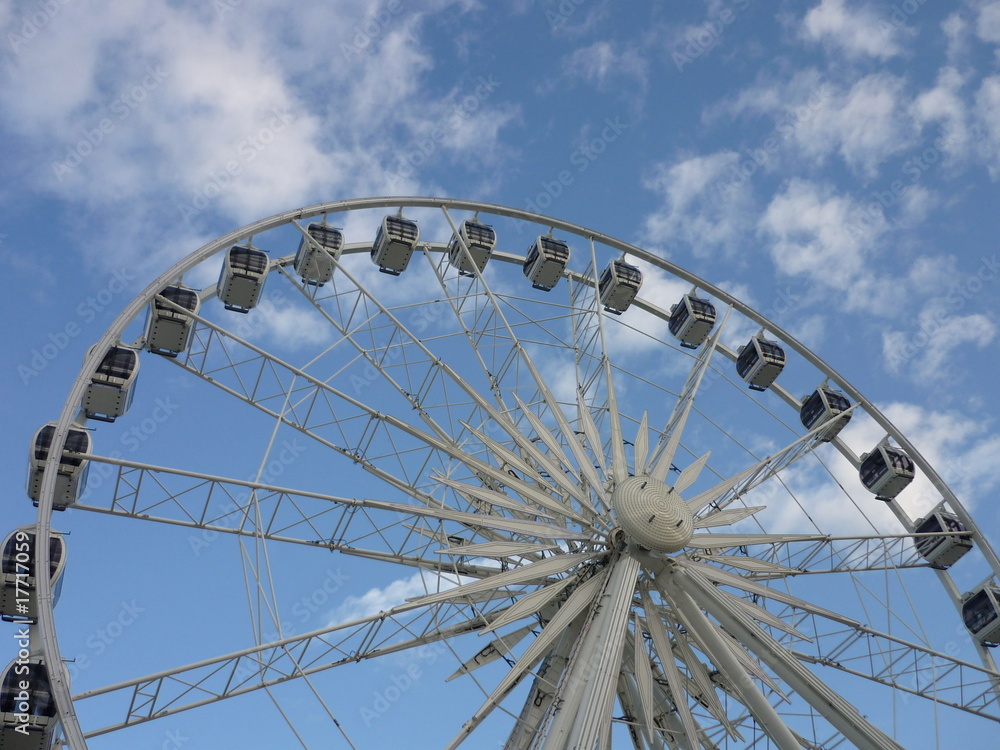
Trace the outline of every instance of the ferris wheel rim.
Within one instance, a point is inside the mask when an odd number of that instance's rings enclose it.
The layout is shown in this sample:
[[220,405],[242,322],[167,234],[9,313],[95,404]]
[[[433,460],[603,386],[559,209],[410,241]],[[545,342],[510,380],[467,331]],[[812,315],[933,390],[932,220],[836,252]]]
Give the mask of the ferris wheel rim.
[[[996,575],[1000,576],[1000,560],[978,528],[974,520],[933,467],[885,415],[842,375],[788,332],[725,291],[690,272],[642,248],[580,225],[524,210],[484,202],[435,197],[401,196],[385,196],[327,202],[288,211],[244,225],[211,241],[178,261],[157,277],[124,308],[89,351],[74,382],[55,427],[55,432],[43,475],[36,525],[36,564],[48,557],[57,463],[70,426],[75,421],[88,375],[97,367],[105,350],[118,342],[126,327],[137,318],[164,286],[241,239],[302,219],[328,214],[389,207],[412,208],[446,208],[481,212],[558,229],[602,244],[644,261],[690,283],[724,302],[774,335],[827,376],[863,407],[865,412],[900,445],[927,476],[974,536],[977,545]],[[86,748],[86,743],[74,710],[68,684],[61,670],[50,670],[51,688],[69,747]],[[61,663],[49,578],[41,575],[38,579],[39,628],[45,658]]]

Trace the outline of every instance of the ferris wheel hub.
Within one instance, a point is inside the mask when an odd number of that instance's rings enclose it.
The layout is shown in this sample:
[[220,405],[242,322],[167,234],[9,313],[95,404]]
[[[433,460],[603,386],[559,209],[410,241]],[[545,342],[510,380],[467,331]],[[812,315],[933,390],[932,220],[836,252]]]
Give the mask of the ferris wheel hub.
[[683,549],[690,541],[694,532],[693,515],[680,494],[664,483],[648,476],[633,476],[616,486],[611,499],[612,511],[621,527],[631,539],[640,546],[654,551],[670,553]]

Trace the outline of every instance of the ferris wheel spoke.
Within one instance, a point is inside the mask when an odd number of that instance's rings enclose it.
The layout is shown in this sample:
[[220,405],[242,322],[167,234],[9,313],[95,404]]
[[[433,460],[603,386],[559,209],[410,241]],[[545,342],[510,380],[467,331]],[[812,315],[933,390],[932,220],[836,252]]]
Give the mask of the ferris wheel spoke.
[[[718,722],[728,736],[736,740],[744,739],[737,729],[737,724],[730,719],[716,692],[716,686],[709,677],[709,671],[702,663],[695,653],[691,643],[691,638],[687,635],[692,629],[681,613],[671,609],[671,618],[668,626],[673,637],[669,643],[672,647],[666,654],[674,653],[679,661],[686,665],[689,674],[685,682],[684,690],[706,709],[711,716]],[[654,628],[657,626],[656,618],[647,618],[647,624]],[[676,701],[686,701],[685,692],[676,694]],[[666,657],[660,654],[661,664]],[[685,634],[683,634],[677,624],[683,627]]]
[[85,691],[72,696],[75,703],[101,697],[105,709],[122,717],[118,722],[84,733],[88,738],[179,713],[363,660],[399,653],[456,637],[489,622],[490,615],[481,613],[472,618],[465,617],[465,608],[445,603],[424,609],[405,621],[396,620],[404,608],[397,608],[301,635],[282,639],[117,684]]
[[671,415],[652,454],[651,459],[643,472],[660,481],[665,481],[673,464],[685,427],[701,383],[708,368],[732,308],[728,308],[722,320],[694,360],[685,384]]
[[[716,666],[730,685],[735,684],[744,670],[712,623],[704,614],[689,592],[690,586],[678,580],[672,565],[666,569],[666,574],[658,577],[657,582],[666,593],[671,605],[682,620],[687,630],[694,634],[705,647]],[[796,737],[764,695],[744,677],[739,692],[740,697],[763,730],[781,750],[799,750],[800,745]]]
[[[287,279],[331,326],[339,333],[342,338],[356,350],[358,356],[373,370],[378,373],[393,390],[412,407],[421,408],[421,416],[427,425],[440,437],[449,437],[449,432],[435,421],[419,398],[420,392],[417,384],[426,379],[433,367],[433,361],[426,350],[420,350],[414,342],[415,338],[386,310],[375,310],[349,328],[328,310],[284,269],[280,268],[281,272]],[[404,388],[390,369],[401,371],[406,378],[408,387]],[[366,348],[359,340],[360,335],[372,342],[370,348]],[[388,321],[379,319],[389,317]]]
[[447,682],[494,662],[504,657],[535,629],[535,625],[531,624],[494,639],[472,657],[464,662],[460,667],[445,680]]
[[622,670],[619,675],[617,689],[617,699],[622,709],[623,716],[622,720],[627,726],[632,746],[636,750],[646,750],[650,748],[662,749],[664,745],[658,734],[652,736],[648,725],[648,719],[642,706],[642,701],[633,671],[628,670],[624,664]]
[[610,564],[604,580],[594,600],[587,626],[568,667],[567,676],[560,690],[561,704],[548,730],[543,747],[593,747],[601,737],[602,726],[606,725],[611,714],[621,660],[627,633],[636,582],[640,568],[640,561],[625,548]]
[[[583,475],[591,485],[591,489],[607,508],[607,497],[603,482],[596,474],[592,461],[587,455],[571,427],[555,397],[552,393],[527,348],[515,333],[496,294],[492,292],[478,267],[474,266],[471,273],[490,309],[487,313],[479,310],[477,316],[489,315],[491,332],[494,338],[510,349],[501,356],[494,357],[494,361],[503,363],[503,370],[499,373],[487,367],[487,373],[491,380],[492,388],[498,399],[502,375],[517,362],[523,363],[535,388],[553,416]],[[447,209],[442,209],[453,231],[457,234],[457,229]],[[593,449],[596,457],[602,457],[600,445]],[[463,317],[456,313],[460,323],[465,327]],[[521,435],[511,434],[515,440]]]
[[583,627],[585,618],[579,616],[562,634],[537,668],[533,670],[534,678],[516,722],[503,746],[504,750],[530,750],[554,704],[557,687],[566,669],[571,651]]
[[[783,541],[770,541],[767,547],[754,550],[755,559],[792,569],[797,576],[901,570],[913,568],[927,568],[931,566],[920,553],[915,543],[928,539],[955,538],[968,538],[968,532],[941,532],[937,533],[925,533],[843,536],[806,535],[803,539]],[[711,547],[711,554],[701,559],[745,557],[749,554],[748,545],[724,546]]]
[[[845,699],[823,683],[785,648],[740,611],[730,608],[710,581],[691,568],[682,569],[676,566],[673,571],[668,571],[668,578],[672,578],[671,592],[682,609],[695,610],[700,614],[699,605],[704,608],[777,674],[853,744],[863,750],[901,750],[901,746],[868,721]],[[710,638],[721,639],[718,633],[708,627],[701,630],[701,637],[708,642]],[[713,654],[725,662],[722,648],[717,652],[713,649]],[[753,695],[749,688],[745,691],[749,699]],[[765,730],[770,731],[768,725],[764,724]]]
[[[469,394],[485,414],[504,431],[522,453],[527,455],[536,466],[530,466],[527,458],[517,455],[494,439],[488,438],[468,424],[462,423],[466,430],[474,431],[479,439],[488,444],[501,467],[505,465],[533,478],[540,486],[547,484],[539,474],[545,474],[585,509],[596,515],[587,498],[580,490],[579,481],[572,476],[567,477],[561,469],[541,451],[517,427],[504,400],[501,386],[509,369],[519,358],[528,356],[516,336],[512,325],[507,321],[496,296],[489,289],[479,270],[475,268],[471,277],[458,276],[450,282],[445,275],[449,265],[447,253],[442,253],[440,260],[430,265],[484,375],[488,381],[497,406],[485,401],[475,390],[469,390]],[[491,347],[495,349],[502,346],[504,351],[492,357],[492,365],[488,365],[482,356],[481,349],[483,330],[487,327],[483,322],[484,317],[489,319]],[[572,475],[572,468],[557,443],[548,440],[546,444],[555,460],[566,465]],[[487,309],[474,309],[473,315],[478,324],[471,326],[467,324],[467,306],[475,304],[480,299],[487,301]],[[464,279],[469,288],[451,291],[448,284],[461,285]],[[512,393],[526,416],[534,416],[526,411],[516,392]],[[445,214],[454,230],[455,226],[446,210]],[[431,261],[431,256],[425,244],[425,254]],[[549,431],[545,430],[539,434],[549,437]],[[551,409],[554,401],[547,398]],[[537,423],[529,420],[537,430]],[[465,253],[464,240],[460,238]],[[472,293],[473,288],[481,290]]]
[[[791,634],[794,639],[811,642],[811,654],[792,649],[787,652],[802,662],[827,667],[996,721],[1000,720],[1000,706],[993,691],[1000,674],[882,632],[767,587],[757,585],[708,566],[696,564],[689,566],[712,582],[712,589],[743,615],[779,631],[788,633],[791,611],[777,617],[751,603],[728,594],[716,584],[729,584],[755,595],[781,602],[801,613],[799,627],[812,623],[808,635],[798,631]],[[834,627],[820,628],[823,622],[830,622]]]
[[[251,395],[225,387],[216,376],[209,379],[212,384],[251,404],[356,462],[400,490],[429,505],[438,504],[428,494],[417,490],[421,477],[409,473],[399,479],[376,466],[376,461],[397,461],[407,450],[399,445],[402,438],[418,441],[414,450],[423,451],[427,456],[418,466],[424,466],[435,451],[462,463],[476,476],[487,476],[498,483],[510,486],[523,495],[532,496],[536,502],[545,502],[544,493],[509,473],[474,456],[452,440],[431,435],[399,418],[373,409],[327,384],[214,326],[213,333],[220,333],[253,350],[262,358],[307,381],[311,392],[307,399],[322,404],[320,409],[310,408],[302,425],[262,405]],[[317,429],[337,424],[337,432],[345,446],[334,443],[317,434]],[[355,412],[345,416],[329,402],[330,397],[345,403]],[[384,445],[384,454],[379,454],[374,446],[379,438]],[[352,422],[355,437],[348,437],[345,425]],[[190,360],[179,365],[191,369]],[[563,531],[570,536],[577,532]]]
[[687,697],[688,693],[682,684],[673,649],[657,607],[653,603],[648,590],[644,588],[642,592],[643,607],[646,613],[645,623],[669,688],[671,698],[680,718],[683,732],[689,746],[695,749],[699,747],[697,724],[691,712]]
[[592,605],[593,599],[604,583],[608,574],[604,572],[589,579],[576,588],[545,626],[542,631],[525,651],[483,704],[463,726],[460,732],[449,744],[446,750],[457,748],[492,711],[501,702],[503,698],[551,648],[576,618],[588,607]]
[[[521,458],[491,438],[470,427],[469,432],[476,436],[490,451],[501,468],[494,472],[494,479],[518,493],[526,501],[539,506],[555,514],[555,518],[562,520],[572,520],[586,528],[592,528],[592,523],[584,516],[576,512],[566,503],[544,491],[539,487],[551,487],[547,481]],[[517,475],[518,470],[523,474],[523,478]],[[511,468],[517,469],[512,473]]]
[[[483,577],[494,570],[466,562],[443,562],[432,546],[451,537],[425,525],[431,521],[455,523],[466,529],[487,537],[495,533],[510,541],[511,535],[538,540],[538,534],[555,534],[558,539],[577,538],[577,533],[563,527],[501,516],[455,510],[441,505],[411,505],[373,499],[340,497],[262,483],[150,465],[93,455],[89,459],[120,466],[116,489],[105,506],[76,504],[75,508],[247,537],[257,536],[272,541],[318,546],[362,557],[385,560],[433,570],[459,572]],[[418,533],[388,535],[390,529],[411,529],[415,532],[425,526],[431,537]],[[552,541],[531,543],[537,552],[553,547]],[[193,537],[192,549],[197,553],[203,543]],[[378,545],[382,549],[368,549],[360,545]],[[262,516],[252,511],[255,503]],[[456,535],[456,542],[468,541]]]
[[[180,365],[206,379],[214,385],[278,418],[366,467],[374,467],[374,460],[397,461],[408,449],[400,446],[394,434],[417,440],[427,452],[443,450],[450,458],[461,461],[477,471],[494,475],[494,479],[511,479],[508,475],[471,456],[439,427],[434,428],[437,435],[430,435],[402,420],[375,410],[318,379],[199,317],[199,323],[210,331],[198,357],[190,356]],[[223,338],[252,352],[255,356],[246,358],[242,362],[257,360],[261,371],[284,371],[306,383],[295,393],[296,399],[287,410],[292,418],[276,413],[264,404],[276,396],[261,395],[259,391],[260,374],[253,378],[254,390],[240,389],[239,380],[235,387],[223,385],[220,374],[232,369],[229,365],[232,361],[227,347],[217,345],[213,348],[226,350],[226,359],[222,366],[209,367],[207,363],[213,342]],[[420,484],[420,476],[406,476],[401,480],[389,477],[385,472],[372,471],[404,491]],[[329,432],[332,427],[337,443],[319,436],[317,430]],[[382,438],[386,453],[380,457],[374,447],[378,438]],[[435,357],[433,363],[451,374],[457,383],[462,381]],[[477,394],[472,401],[482,407],[483,401]],[[337,401],[339,407],[334,409],[330,399]],[[284,400],[288,403],[290,394],[285,393]],[[506,419],[498,422],[506,428]],[[426,459],[417,466],[426,465]],[[425,419],[433,426],[433,420]]]
[[579,583],[579,576],[572,576],[550,584],[522,597],[503,614],[483,630],[483,634],[500,628],[510,623],[538,613],[564,592],[570,585]]
[[691,512],[696,515],[709,506],[713,509],[703,517],[707,519],[714,513],[719,512],[738,498],[808,455],[821,443],[820,435],[830,424],[825,422],[800,437],[776,453],[763,459],[745,470],[686,500]]
[[640,700],[639,701],[644,728],[651,744],[657,736],[654,723],[653,674],[650,662],[650,658],[641,634],[641,627],[638,613],[633,612],[633,630],[634,634],[632,647],[633,667]]

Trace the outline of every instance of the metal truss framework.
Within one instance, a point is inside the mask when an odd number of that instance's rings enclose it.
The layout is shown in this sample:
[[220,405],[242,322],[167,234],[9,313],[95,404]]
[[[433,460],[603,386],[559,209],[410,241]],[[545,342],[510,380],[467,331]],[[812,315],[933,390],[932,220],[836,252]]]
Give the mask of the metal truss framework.
[[[304,365],[294,366],[206,317],[197,316],[192,345],[175,364],[219,391],[330,451],[384,484],[387,498],[346,497],[93,455],[90,459],[118,467],[115,488],[107,502],[77,505],[82,510],[215,531],[270,543],[308,545],[450,576],[451,586],[378,615],[72,696],[58,674],[52,686],[71,748],[92,736],[357,661],[521,622],[519,630],[498,637],[482,652],[485,664],[504,654],[512,669],[450,744],[456,748],[522,679],[532,678],[531,690],[505,746],[511,748],[609,747],[613,723],[627,724],[634,747],[728,747],[759,727],[780,747],[899,746],[818,680],[823,670],[849,674],[999,722],[1000,673],[981,646],[982,666],[961,661],[922,642],[900,614],[883,631],[798,598],[788,584],[800,576],[847,576],[865,601],[885,607],[860,574],[927,568],[914,546],[913,521],[896,503],[891,508],[908,533],[835,536],[821,533],[769,534],[762,529],[716,534],[715,527],[755,520],[754,498],[818,451],[818,429],[738,472],[683,458],[685,429],[706,376],[719,379],[711,357],[737,358],[720,340],[725,321],[692,360],[684,386],[675,393],[616,365],[597,289],[597,244],[644,260],[702,289],[777,337],[842,388],[913,457],[965,524],[986,567],[998,574],[1000,563],[964,509],[928,464],[867,400],[795,339],[723,291],[644,251],[587,229],[516,210],[464,201],[406,198],[330,203],[274,217],[219,238],[161,277],[130,305],[88,358],[60,419],[54,446],[62,444],[89,367],[164,284],[236,240],[288,223],[320,214],[381,206],[438,207],[454,232],[453,211],[472,210],[541,223],[585,238],[591,258],[584,272],[567,271],[567,303],[529,302],[505,287],[493,290],[482,272],[455,274],[442,243],[420,244],[451,328],[436,326],[437,307],[384,304],[346,260],[369,246],[348,246],[328,289],[304,286],[289,271],[291,256],[272,261],[272,271],[295,287],[317,318],[337,333],[334,343]],[[676,557],[642,551],[621,537],[613,512],[616,488],[631,476],[649,476],[684,491],[705,467],[719,480],[685,498],[699,531]],[[675,402],[663,429],[651,428],[648,416],[626,419],[619,404],[625,382]],[[111,695],[125,706],[122,721],[84,733],[76,721],[73,702]],[[556,393],[543,369],[553,352],[571,353],[575,394]],[[51,451],[39,513],[39,560],[45,560],[57,450]],[[805,715],[829,734],[805,738],[780,708],[791,692],[805,700]],[[47,581],[39,590],[46,654],[59,657]],[[438,356],[461,341],[472,356],[459,367]],[[670,315],[648,299],[634,305],[661,323]],[[961,592],[944,570],[936,573],[956,604]],[[832,444],[852,465],[860,461],[839,437]],[[522,263],[523,257],[495,252],[493,262]],[[777,397],[797,408],[799,401],[775,385]],[[404,321],[410,309],[426,317]],[[611,721],[616,703],[626,715]]]

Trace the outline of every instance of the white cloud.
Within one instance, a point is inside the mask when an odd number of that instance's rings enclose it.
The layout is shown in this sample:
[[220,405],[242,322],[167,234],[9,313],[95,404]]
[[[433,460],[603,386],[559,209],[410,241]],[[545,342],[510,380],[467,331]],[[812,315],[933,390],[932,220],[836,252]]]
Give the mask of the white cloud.
[[611,41],[598,41],[586,47],[575,50],[563,63],[563,71],[567,76],[580,78],[596,86],[599,90],[607,91],[623,79],[632,79],[645,88],[648,69],[648,63],[640,54],[637,47],[632,44],[627,44],[622,47]]
[[963,78],[955,67],[944,67],[939,72],[935,87],[921,93],[914,99],[911,109],[915,122],[922,127],[929,123],[940,123],[942,143],[947,154],[958,155],[965,153],[969,145],[968,116],[967,105],[960,92],[964,82]]
[[775,196],[760,219],[759,230],[770,242],[770,254],[778,270],[787,275],[804,277],[819,285],[850,293],[868,272],[866,261],[873,246],[886,227],[881,215],[873,218],[870,226],[862,227],[856,223],[857,206],[850,197],[839,195],[829,188],[805,180],[793,179],[783,192]]
[[965,344],[972,344],[982,349],[994,340],[997,330],[996,325],[983,314],[955,315],[946,298],[938,297],[927,303],[920,312],[916,322],[916,330],[912,332],[896,330],[888,331],[883,334],[883,354],[889,371],[895,373],[908,369],[917,381],[926,384],[956,379],[953,364],[955,360],[954,350]]
[[975,27],[976,34],[982,41],[995,44],[1000,44],[1000,2],[994,1],[983,4],[979,9]]
[[940,24],[947,41],[947,59],[953,64],[964,56],[968,50],[968,41],[969,25],[960,13],[953,13]]
[[[778,486],[769,482],[746,497],[747,504],[766,504],[769,510],[756,514],[770,532],[800,532],[812,530],[811,520],[825,533],[840,534],[872,533],[872,525],[882,532],[900,532],[899,524],[884,503],[878,501],[863,487],[854,466],[831,452],[822,454],[830,474],[808,461],[801,462],[782,473],[784,484],[797,499],[798,504]],[[967,509],[974,511],[979,502],[991,497],[1000,483],[1000,437],[989,434],[990,426],[953,412],[936,411],[914,404],[895,402],[882,407],[883,414],[913,445],[948,485]],[[917,476],[896,500],[914,520],[926,514],[940,501],[941,496],[924,473],[918,469]],[[857,455],[868,452],[885,437],[885,431],[867,415],[858,412],[840,435]]]
[[844,0],[824,0],[807,12],[802,22],[801,34],[806,40],[823,43],[826,47],[840,50],[850,59],[872,57],[883,60],[899,55],[902,51],[893,36],[888,37],[881,32],[879,24],[885,21],[868,4],[858,7],[846,7]]
[[995,181],[1000,175],[1000,74],[984,78],[975,96],[975,114],[981,138],[976,145],[980,156],[987,164],[991,176]]
[[733,151],[721,151],[705,156],[697,156],[658,164],[653,174],[645,180],[645,187],[661,195],[663,206],[647,217],[643,231],[643,242],[652,249],[661,249],[677,242],[690,246],[696,255],[705,255],[718,248],[733,249],[743,244],[751,220],[752,202],[751,188],[745,173],[740,171],[741,156]]
[[919,131],[909,111],[905,79],[883,72],[870,74],[853,82],[849,87],[829,80],[812,68],[795,73],[786,81],[766,81],[749,87],[730,100],[709,110],[705,116],[710,120],[724,114],[733,117],[749,114],[771,116],[775,121],[775,135],[779,141],[794,144],[798,155],[814,165],[822,165],[831,155],[839,155],[852,170],[869,179],[877,176],[879,168],[888,158],[912,146]]
[[[975,419],[953,412],[935,411],[918,405],[905,403],[892,403],[882,409],[884,414],[914,446],[956,494],[966,507],[973,511],[978,502],[991,497],[1000,482],[1000,437],[989,434],[991,426]],[[939,496],[926,476],[919,475],[901,497],[915,514],[924,514]],[[867,435],[873,446],[884,433],[873,423],[869,423]]]
[[360,619],[388,610],[393,607],[405,603],[407,599],[415,598],[456,587],[461,582],[457,576],[445,575],[438,576],[430,573],[419,571],[409,577],[395,580],[383,587],[370,588],[365,594],[345,597],[339,606],[329,614],[329,625]]
[[[145,265],[159,244],[172,243],[178,232],[187,236],[208,222],[246,221],[330,196],[418,192],[419,170],[399,171],[400,152],[421,140],[432,144],[424,158],[463,158],[463,164],[477,164],[497,154],[501,129],[517,119],[518,109],[502,103],[494,85],[469,108],[454,112],[479,85],[476,81],[460,83],[443,96],[428,96],[421,83],[434,62],[421,41],[423,22],[428,13],[471,9],[475,4],[450,0],[425,0],[389,16],[374,27],[367,23],[384,4],[376,1],[317,3],[309,24],[288,25],[285,8],[273,0],[217,11],[218,5],[192,8],[161,0],[138,4],[118,1],[95,8],[66,4],[36,36],[15,50],[2,51],[8,74],[0,83],[0,109],[3,127],[24,145],[15,156],[27,172],[27,187],[62,198],[85,215],[116,216],[115,226],[92,224],[87,239],[98,262],[119,264],[124,257]],[[20,22],[9,17],[5,34]]]

